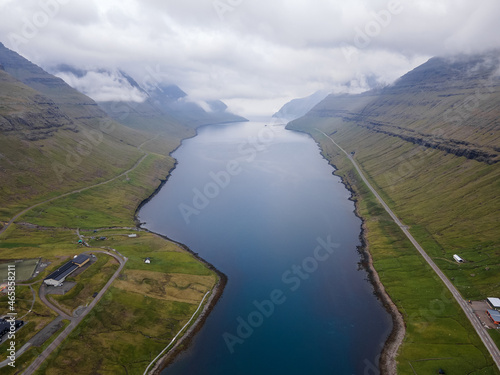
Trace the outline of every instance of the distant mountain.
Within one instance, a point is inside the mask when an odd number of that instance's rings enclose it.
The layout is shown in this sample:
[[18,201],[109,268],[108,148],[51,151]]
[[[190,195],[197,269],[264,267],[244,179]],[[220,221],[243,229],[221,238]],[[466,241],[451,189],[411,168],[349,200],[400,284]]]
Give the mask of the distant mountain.
[[[135,79],[123,71],[102,69],[93,71],[86,71],[65,65],[60,65],[54,69],[54,73],[79,90],[94,98],[109,116],[133,128],[159,131],[172,129],[172,124],[179,124],[193,128],[203,125],[219,123],[248,121],[242,117],[233,114],[227,111],[227,107],[222,101],[205,101],[195,102],[189,99],[189,95],[176,85],[157,82],[149,82],[146,87],[142,87]],[[95,84],[101,82],[100,86]]]
[[293,100],[285,104],[278,112],[273,115],[274,118],[279,118],[285,121],[291,121],[303,116],[313,108],[317,104],[323,100],[328,94],[327,91],[322,90],[316,92],[310,96]]

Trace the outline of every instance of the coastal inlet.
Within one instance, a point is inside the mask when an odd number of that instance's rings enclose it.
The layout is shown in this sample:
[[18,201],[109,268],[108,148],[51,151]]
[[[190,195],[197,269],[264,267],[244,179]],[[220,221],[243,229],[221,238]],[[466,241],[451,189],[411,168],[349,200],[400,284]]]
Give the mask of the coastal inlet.
[[361,221],[356,217],[350,195],[327,161],[323,159],[315,142],[306,135],[285,130],[284,126],[251,122],[203,127],[195,138],[187,140],[174,154],[179,163],[167,183],[139,212],[139,217],[148,229],[185,244],[228,276],[228,283],[222,297],[190,344],[163,373],[168,374],[246,374],[269,373],[304,374],[354,374],[377,373],[380,353],[392,327],[391,318],[375,295],[367,273],[360,265],[360,255],[358,251]]

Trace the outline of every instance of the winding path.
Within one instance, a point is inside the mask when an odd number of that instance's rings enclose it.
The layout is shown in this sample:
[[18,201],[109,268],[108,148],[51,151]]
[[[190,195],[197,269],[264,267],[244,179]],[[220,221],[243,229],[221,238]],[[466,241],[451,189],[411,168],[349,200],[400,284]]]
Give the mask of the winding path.
[[143,142],[142,144],[137,147],[140,151],[144,152],[144,155],[135,163],[133,167],[110,179],[87,187],[82,188],[45,200],[27,208],[15,215],[4,227],[0,229],[0,235],[6,231],[18,218],[22,216],[29,211],[39,206],[59,199],[73,194],[80,193],[87,190],[107,184],[121,177],[125,176],[128,178],[128,174],[136,169],[149,154],[141,149],[145,144],[158,138],[159,134],[156,135],[156,136]]
[[329,136],[321,130],[315,129],[326,137],[347,156],[358,172],[363,181],[375,196],[380,203],[422,256],[447,287],[454,297],[462,309],[491,355],[497,366],[500,370],[500,351],[481,323],[479,319],[474,313],[472,308],[462,297],[459,292],[455,287],[411,234],[408,229],[397,217],[368,181],[360,168],[351,155],[349,154],[341,147]]

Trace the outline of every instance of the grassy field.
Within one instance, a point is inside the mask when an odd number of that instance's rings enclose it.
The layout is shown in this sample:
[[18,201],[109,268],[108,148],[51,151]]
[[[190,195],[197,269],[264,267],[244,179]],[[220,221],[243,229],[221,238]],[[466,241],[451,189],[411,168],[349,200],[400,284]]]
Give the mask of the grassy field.
[[[124,270],[109,291],[69,339],[64,342],[60,350],[62,357],[53,355],[40,373],[68,374],[79,362],[82,373],[125,373],[124,367],[131,374],[142,373],[150,360],[156,356],[192,315],[205,293],[213,288],[217,280],[217,275],[179,246],[151,233],[140,231],[137,238],[128,238],[131,230],[118,230],[81,231],[87,237],[95,235],[107,237],[105,241],[89,241],[94,247],[114,248],[129,259]],[[78,238],[74,230],[48,229],[36,229],[23,226],[16,226],[9,229],[0,242],[3,258],[23,258],[35,253],[43,254],[42,263],[50,263],[43,273],[31,280],[37,295],[34,310],[23,319],[28,323],[19,332],[17,341],[19,347],[56,316],[38,300],[38,289],[43,278],[73,256],[84,251],[93,251],[77,244]],[[76,286],[64,296],[50,295],[58,305],[69,312],[91,300],[94,292],[99,291],[116,269],[118,265],[114,259],[104,254],[97,254],[97,261],[80,274],[69,279],[77,282]],[[17,311],[20,317],[27,313],[32,304],[32,293],[28,286],[19,286],[17,290]],[[42,348],[32,348],[19,359],[18,369],[40,352]],[[0,345],[1,355],[0,360],[4,359],[7,347]],[[83,362],[93,363],[92,369],[81,368]],[[7,296],[3,295],[0,299],[1,306],[6,306]],[[144,264],[144,257],[151,257],[152,264]],[[96,361],[84,361],[83,358],[96,358]],[[69,363],[63,358],[75,358]]]
[[22,217],[21,220],[42,226],[61,227],[72,227],[97,228],[109,226],[134,226],[133,213],[142,200],[153,193],[156,188],[174,166],[174,162],[172,158],[154,154],[148,156],[135,170],[128,174],[107,184],[62,198],[35,208]]
[[[33,286],[36,292],[35,304],[34,304],[31,312],[28,311],[32,308],[33,296],[31,289],[27,286],[18,286],[16,289],[16,303],[15,307],[19,319],[25,320],[25,324],[16,334],[16,344],[18,349],[44,327],[57,316],[41,302],[38,296],[38,285]],[[0,347],[0,362],[6,359],[8,346],[7,343],[3,343]],[[1,293],[0,298],[0,306],[7,306],[7,296]],[[0,373],[4,373],[5,369],[1,369]],[[24,361],[24,358],[18,362]],[[6,311],[2,311],[3,315]]]
[[[216,275],[178,246],[148,232],[139,232],[138,238],[128,238],[125,234],[131,231],[108,230],[97,232],[109,239],[102,241],[93,241],[102,246],[113,247],[129,259],[125,269],[111,289],[71,336],[37,373],[42,374],[66,374],[77,365],[80,373],[141,374],[152,359],[165,347],[194,312],[205,293],[211,290],[217,279]],[[144,264],[144,257],[151,257],[151,264]],[[93,357],[92,361],[84,360]]]
[[[174,160],[168,156],[151,153],[134,171],[107,184],[51,202],[29,212],[18,220],[29,224],[12,225],[0,238],[0,249],[3,259],[24,259],[41,256],[41,262],[49,264],[46,270],[30,281],[37,293],[42,279],[76,254],[92,250],[79,245],[75,229],[63,229],[81,227],[81,232],[92,246],[115,249],[128,258],[125,269],[96,307],[84,320],[59,349],[60,357],[55,353],[38,373],[56,373],[65,374],[73,372],[78,368],[78,373],[132,373],[142,374],[149,361],[161,351],[178,331],[191,317],[206,292],[213,288],[218,278],[217,274],[179,246],[151,233],[133,231],[138,234],[138,238],[129,238],[130,230],[100,230],[94,235],[108,237],[105,241],[90,240],[96,228],[105,227],[135,226],[133,217],[138,204],[153,192],[174,165]],[[69,279],[77,282],[76,286],[64,296],[49,296],[53,301],[68,313],[92,300],[92,295],[101,288],[118,267],[116,261],[100,253],[97,262],[79,275]],[[26,316],[27,325],[19,331],[18,348],[40,329],[56,316],[40,302],[37,297],[34,312]],[[41,352],[41,348],[30,348],[18,361],[18,370],[24,368],[29,361]],[[26,311],[31,291],[28,287],[19,287],[18,298],[26,299],[26,304],[20,303],[20,313]],[[151,257],[152,264],[144,264],[144,257]],[[83,362],[92,363],[92,368],[81,367]],[[95,362],[84,361],[85,358],[96,358]],[[70,363],[66,358],[75,358]],[[5,296],[0,302],[6,302]]]

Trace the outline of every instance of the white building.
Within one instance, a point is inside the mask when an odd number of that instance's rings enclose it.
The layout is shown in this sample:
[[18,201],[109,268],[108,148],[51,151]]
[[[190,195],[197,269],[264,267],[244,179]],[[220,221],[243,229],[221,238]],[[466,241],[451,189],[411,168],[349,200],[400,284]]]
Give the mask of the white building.
[[453,257],[455,261],[459,263],[463,263],[464,261],[461,257],[456,254],[454,254]]
[[488,305],[493,309],[497,310],[500,309],[500,299],[498,298],[492,297],[488,297],[487,300]]

